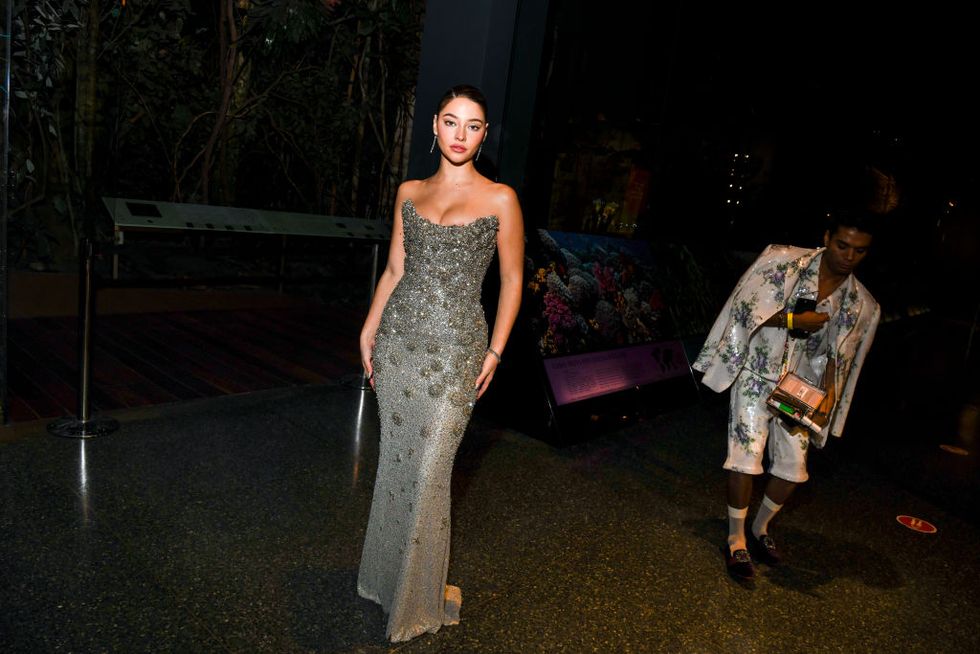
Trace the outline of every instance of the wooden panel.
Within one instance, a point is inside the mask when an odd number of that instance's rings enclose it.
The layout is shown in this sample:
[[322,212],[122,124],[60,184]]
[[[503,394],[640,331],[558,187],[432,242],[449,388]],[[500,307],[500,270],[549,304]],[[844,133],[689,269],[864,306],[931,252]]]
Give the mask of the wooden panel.
[[[359,370],[358,335],[363,311],[342,307],[303,307],[286,309],[271,308],[238,310],[100,315],[95,324],[92,357],[91,407],[94,412],[312,383],[322,383]],[[77,414],[78,365],[76,319],[68,317],[19,319],[10,321],[10,405],[12,422]]]

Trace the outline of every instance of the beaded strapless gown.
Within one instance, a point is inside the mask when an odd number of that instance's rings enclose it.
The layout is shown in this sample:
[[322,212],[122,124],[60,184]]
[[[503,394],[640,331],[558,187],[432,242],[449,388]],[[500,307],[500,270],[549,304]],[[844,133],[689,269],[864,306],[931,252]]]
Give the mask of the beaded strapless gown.
[[481,283],[495,251],[498,218],[485,216],[460,226],[441,226],[420,216],[409,199],[402,206],[405,258],[403,275],[386,304],[376,336],[373,363],[381,427],[379,463],[358,577],[358,594],[380,604],[388,615],[386,634],[391,641],[402,641],[459,621],[460,589],[446,586],[450,539],[450,478],[455,455],[475,402],[475,385],[487,348],[487,327],[480,301]]

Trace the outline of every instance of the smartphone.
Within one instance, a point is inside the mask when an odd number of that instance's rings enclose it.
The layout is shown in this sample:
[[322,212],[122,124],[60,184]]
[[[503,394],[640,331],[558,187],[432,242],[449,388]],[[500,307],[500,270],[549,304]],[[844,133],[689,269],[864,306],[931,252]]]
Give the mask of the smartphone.
[[[794,315],[809,311],[815,311],[817,303],[815,298],[809,297],[797,297],[793,310]],[[804,339],[808,337],[809,333],[803,330],[797,329],[789,330],[789,335],[794,338],[800,339]]]
[[805,297],[797,297],[794,307],[794,313],[802,313],[808,311],[813,311],[816,309],[817,303],[815,298]]

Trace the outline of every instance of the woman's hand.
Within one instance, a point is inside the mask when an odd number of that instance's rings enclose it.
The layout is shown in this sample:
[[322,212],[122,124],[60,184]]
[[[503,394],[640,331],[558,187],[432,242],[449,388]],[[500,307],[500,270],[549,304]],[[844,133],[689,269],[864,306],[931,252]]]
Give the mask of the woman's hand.
[[499,362],[496,356],[488,351],[485,356],[481,372],[476,381],[475,386],[477,390],[476,399],[479,399],[487,389],[493,377]]
[[801,330],[810,333],[817,331],[829,320],[829,314],[821,312],[811,311],[807,311],[800,313],[793,313],[793,328]]
[[375,336],[373,333],[368,335],[362,334],[360,338],[360,346],[361,362],[365,375],[368,379],[373,390],[375,386],[373,363],[373,352],[375,345]]

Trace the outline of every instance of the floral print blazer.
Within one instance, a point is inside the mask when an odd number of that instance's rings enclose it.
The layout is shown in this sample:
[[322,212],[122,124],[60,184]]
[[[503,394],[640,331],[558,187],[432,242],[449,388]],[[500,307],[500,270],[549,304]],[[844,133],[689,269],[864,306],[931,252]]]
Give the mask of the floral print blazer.
[[[806,275],[811,262],[824,249],[807,249],[782,245],[770,245],[765,249],[739,281],[711,329],[703,347],[692,367],[704,373],[702,383],[720,393],[730,386],[748,362],[754,339],[766,321],[783,309],[802,275]],[[859,373],[872,342],[880,317],[880,307],[869,292],[852,274],[843,283],[847,288],[838,311],[831,319],[837,321],[832,353],[835,358],[835,403],[830,422],[830,434],[841,436]],[[823,437],[815,437],[818,448],[826,442],[825,429]]]

